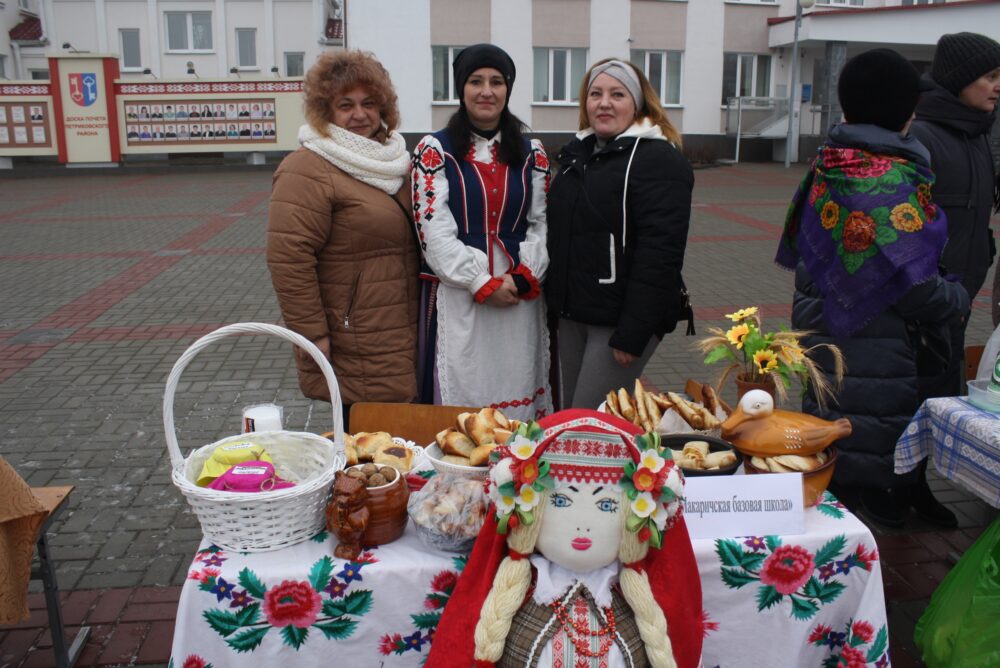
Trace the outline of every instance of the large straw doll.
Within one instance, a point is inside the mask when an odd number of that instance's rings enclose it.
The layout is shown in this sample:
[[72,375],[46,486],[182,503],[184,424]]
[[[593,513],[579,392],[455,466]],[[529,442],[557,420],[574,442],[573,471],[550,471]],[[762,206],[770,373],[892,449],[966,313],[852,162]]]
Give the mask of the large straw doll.
[[567,410],[524,427],[492,455],[488,487],[491,510],[435,634],[427,664],[429,668],[497,667],[502,668],[695,668],[699,666],[703,633],[700,580],[687,531],[680,513],[683,478],[654,434],[641,435],[634,425],[609,415],[585,410]]

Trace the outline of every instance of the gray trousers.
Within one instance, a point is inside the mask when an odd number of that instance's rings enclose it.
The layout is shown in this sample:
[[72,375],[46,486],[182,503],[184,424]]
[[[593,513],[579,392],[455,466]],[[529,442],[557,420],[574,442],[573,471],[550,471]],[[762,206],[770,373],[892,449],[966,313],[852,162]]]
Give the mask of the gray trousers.
[[642,354],[626,367],[620,366],[614,359],[611,348],[608,344],[615,328],[584,324],[561,318],[558,325],[558,346],[562,388],[562,407],[596,409],[604,400],[608,392],[623,387],[632,393],[635,381],[640,375],[659,343],[659,338],[651,337]]

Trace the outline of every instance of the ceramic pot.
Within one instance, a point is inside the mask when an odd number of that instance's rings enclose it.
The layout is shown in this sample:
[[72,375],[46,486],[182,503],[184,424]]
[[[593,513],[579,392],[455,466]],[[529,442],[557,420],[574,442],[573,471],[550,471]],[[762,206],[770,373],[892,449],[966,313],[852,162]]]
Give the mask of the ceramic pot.
[[[803,486],[803,498],[804,506],[808,508],[817,505],[821,499],[831,480],[838,455],[836,447],[830,446],[825,451],[828,455],[828,460],[815,469],[802,474]],[[766,474],[771,472],[753,466],[751,459],[748,455],[744,460],[744,469],[746,474]]]
[[404,476],[397,473],[395,480],[385,485],[367,488],[368,498],[366,506],[369,511],[369,522],[360,542],[365,546],[375,546],[387,544],[399,538],[404,532],[408,519],[407,507],[409,492]]
[[776,407],[778,404],[775,382],[772,378],[764,382],[757,382],[745,380],[742,374],[735,376],[735,381],[737,389],[737,402],[750,390],[758,389],[763,390],[769,393],[774,401]]

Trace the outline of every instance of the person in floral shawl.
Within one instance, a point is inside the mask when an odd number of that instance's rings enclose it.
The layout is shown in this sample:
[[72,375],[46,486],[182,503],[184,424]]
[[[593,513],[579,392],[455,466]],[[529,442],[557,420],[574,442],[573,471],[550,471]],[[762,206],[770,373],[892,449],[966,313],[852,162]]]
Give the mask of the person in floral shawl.
[[[947,238],[947,219],[931,198],[934,178],[926,148],[907,132],[921,89],[920,76],[909,62],[891,49],[872,49],[849,60],[839,78],[838,93],[846,121],[832,128],[790,204],[775,262],[796,272],[792,328],[815,332],[804,340],[805,347],[828,342],[843,351],[847,368],[841,392],[833,405],[821,410],[810,390],[803,398],[803,411],[830,420],[846,416],[854,427],[852,435],[835,443],[841,452],[830,489],[849,506],[888,526],[902,526],[907,508],[918,499],[922,510],[948,511],[935,501],[921,472],[907,477],[895,475],[893,467],[895,444],[914,412],[945,372],[949,355],[948,325],[969,313],[969,296],[960,284],[941,277],[938,263]],[[820,353],[814,358],[832,378],[833,361]]]

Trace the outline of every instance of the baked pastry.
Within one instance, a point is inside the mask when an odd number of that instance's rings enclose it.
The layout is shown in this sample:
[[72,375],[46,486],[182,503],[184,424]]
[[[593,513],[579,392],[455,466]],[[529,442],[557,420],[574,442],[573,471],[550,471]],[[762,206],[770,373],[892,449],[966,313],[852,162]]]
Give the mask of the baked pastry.
[[727,450],[723,451],[710,453],[704,457],[704,465],[706,469],[720,468],[732,465],[738,460],[734,452]]
[[345,433],[344,440],[346,459],[346,466],[352,466],[358,464],[359,462],[354,436]]
[[498,446],[494,443],[481,445],[475,448],[470,455],[469,460],[471,466],[486,466],[488,463],[490,453]]
[[469,458],[476,445],[469,437],[455,429],[448,429],[438,433],[437,438],[439,446],[444,454],[464,457]]
[[500,428],[495,428],[493,431],[495,441],[497,445],[502,445],[506,444],[514,432],[508,429]]
[[394,444],[391,435],[386,432],[360,432],[354,435],[355,443],[359,460],[371,461],[378,450],[382,447],[388,447]]
[[391,445],[380,447],[373,457],[373,462],[382,465],[390,466],[403,474],[411,470],[413,463],[413,451],[402,445],[393,442]]
[[479,415],[485,420],[489,427],[494,428],[511,429],[510,420],[498,409],[487,407],[479,410]]
[[462,430],[474,443],[477,446],[494,443],[495,439],[493,431],[493,427],[488,420],[479,413],[475,413],[467,416],[462,424]]
[[471,466],[470,459],[466,457],[457,456],[453,455],[445,455],[441,457],[441,461],[451,464],[462,466]]

